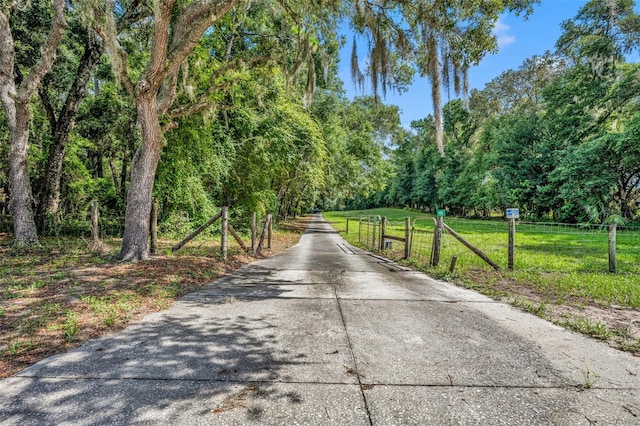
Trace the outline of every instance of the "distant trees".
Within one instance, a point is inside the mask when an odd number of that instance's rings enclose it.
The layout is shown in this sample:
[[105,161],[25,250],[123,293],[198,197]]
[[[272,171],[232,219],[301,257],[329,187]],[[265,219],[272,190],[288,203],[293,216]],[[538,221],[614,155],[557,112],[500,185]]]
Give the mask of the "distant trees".
[[436,127],[431,119],[415,124],[416,133],[430,139],[430,145],[402,142],[393,157],[397,173],[385,193],[386,202],[414,205],[427,208],[446,207],[457,213],[486,213],[490,210],[516,206],[532,218],[552,218],[565,221],[593,221],[601,223],[615,214],[631,221],[638,215],[640,206],[640,159],[636,135],[638,124],[638,94],[640,90],[640,65],[625,63],[625,55],[638,46],[640,19],[633,11],[634,1],[589,1],[578,13],[575,19],[563,23],[564,33],[558,41],[558,52],[528,59],[518,70],[509,70],[487,84],[483,90],[472,92],[468,107],[456,99],[445,106],[444,132],[447,154],[445,159],[436,158],[432,152],[437,143]]
[[365,0],[354,2],[353,26],[358,31],[366,35],[369,40],[369,57],[365,73],[360,68],[355,40],[351,60],[353,77],[356,82],[363,84],[367,73],[377,96],[379,90],[384,93],[388,87],[398,87],[402,89],[410,80],[416,71],[422,76],[427,76],[431,83],[431,98],[434,110],[433,119],[437,147],[440,154],[445,155],[443,128],[442,90],[449,92],[452,87],[456,95],[468,93],[467,73],[470,67],[477,65],[486,54],[498,50],[498,41],[493,29],[501,14],[508,11],[516,13],[530,12],[538,0],[509,0],[470,2],[455,2],[440,0],[401,0],[378,2]]

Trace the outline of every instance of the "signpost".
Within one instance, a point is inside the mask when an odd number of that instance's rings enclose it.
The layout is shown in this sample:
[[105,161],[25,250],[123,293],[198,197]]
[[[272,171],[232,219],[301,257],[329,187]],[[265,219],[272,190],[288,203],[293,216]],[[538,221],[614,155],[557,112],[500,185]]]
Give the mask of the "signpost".
[[507,208],[506,211],[506,217],[509,219],[518,219],[519,217],[519,209],[515,208]]
[[436,214],[437,217],[445,217],[446,215],[446,210],[444,209],[437,209]]

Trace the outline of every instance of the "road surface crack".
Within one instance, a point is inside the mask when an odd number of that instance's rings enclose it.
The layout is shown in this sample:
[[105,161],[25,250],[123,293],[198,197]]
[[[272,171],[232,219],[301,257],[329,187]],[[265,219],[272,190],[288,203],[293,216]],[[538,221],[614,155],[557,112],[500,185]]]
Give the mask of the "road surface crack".
[[337,291],[336,282],[331,283],[334,295],[336,301],[342,324],[346,337],[350,355],[354,368],[347,368],[348,372],[355,375],[358,381],[359,386],[367,416],[370,425],[373,426],[371,415],[365,391],[366,390],[370,389],[367,384],[363,384],[361,378],[363,377],[359,371],[357,362],[353,348],[352,342],[347,328],[344,314]]

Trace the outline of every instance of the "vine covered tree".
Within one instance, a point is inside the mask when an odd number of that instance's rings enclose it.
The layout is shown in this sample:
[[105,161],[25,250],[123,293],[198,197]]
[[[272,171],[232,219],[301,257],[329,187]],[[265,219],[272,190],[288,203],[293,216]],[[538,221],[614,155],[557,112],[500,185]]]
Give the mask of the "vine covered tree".
[[155,0],[153,4],[152,13],[149,19],[147,55],[143,58],[142,70],[136,78],[133,67],[127,60],[127,51],[121,46],[117,35],[116,14],[118,9],[109,1],[94,5],[95,29],[105,41],[109,50],[114,71],[124,87],[136,104],[137,124],[141,137],[141,143],[134,155],[131,165],[131,181],[127,197],[123,241],[119,259],[126,261],[148,258],[148,240],[149,218],[155,174],[164,143],[164,134],[177,126],[169,111],[176,97],[180,67],[194,50],[203,34],[216,22],[238,4],[240,0],[197,1],[188,3],[175,0]]

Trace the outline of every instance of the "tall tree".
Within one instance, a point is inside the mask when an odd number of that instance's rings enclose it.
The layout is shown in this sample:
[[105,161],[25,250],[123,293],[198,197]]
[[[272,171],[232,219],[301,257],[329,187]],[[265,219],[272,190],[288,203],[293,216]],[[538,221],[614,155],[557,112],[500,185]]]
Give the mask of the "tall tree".
[[22,246],[38,244],[37,232],[33,214],[32,191],[27,162],[28,152],[29,126],[31,119],[31,98],[36,92],[44,76],[50,69],[56,57],[56,51],[62,39],[65,26],[65,0],[53,0],[51,24],[46,40],[42,47],[39,59],[29,69],[20,69],[16,63],[16,51],[10,23],[11,14],[18,8],[28,8],[28,2],[14,0],[0,4],[0,96],[10,132],[9,173],[10,193],[10,210],[13,216],[15,245]]
[[164,143],[164,133],[177,126],[169,111],[176,96],[180,68],[195,48],[203,34],[216,22],[238,4],[240,0],[203,0],[191,2],[172,0],[155,0],[149,20],[149,51],[141,72],[135,81],[133,70],[127,60],[127,54],[120,44],[117,35],[114,3],[107,1],[104,9],[95,6],[95,28],[107,44],[115,72],[136,105],[138,126],[142,141],[134,155],[131,166],[131,182],[128,190],[123,241],[119,259],[125,261],[138,260],[148,257],[148,233],[152,191],[156,169]]

